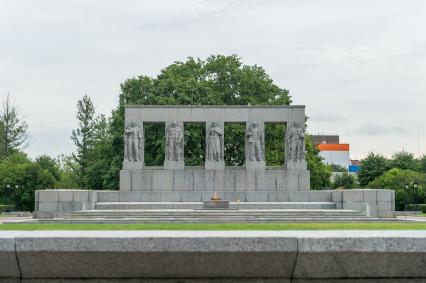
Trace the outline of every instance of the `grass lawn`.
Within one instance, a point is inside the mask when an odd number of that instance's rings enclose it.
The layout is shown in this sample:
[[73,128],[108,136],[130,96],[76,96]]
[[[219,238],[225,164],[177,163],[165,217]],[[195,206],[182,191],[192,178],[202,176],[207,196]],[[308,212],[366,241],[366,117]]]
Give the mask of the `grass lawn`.
[[389,222],[351,223],[264,223],[258,224],[254,223],[216,224],[131,224],[0,224],[0,230],[198,230],[286,230],[426,230],[426,223],[414,222]]

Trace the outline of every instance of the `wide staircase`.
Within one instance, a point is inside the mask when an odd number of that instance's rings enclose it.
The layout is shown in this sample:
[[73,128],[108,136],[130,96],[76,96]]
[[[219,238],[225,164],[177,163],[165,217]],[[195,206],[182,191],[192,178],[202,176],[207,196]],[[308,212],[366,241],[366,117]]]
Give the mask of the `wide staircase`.
[[280,222],[339,222],[356,221],[360,222],[373,221],[394,221],[393,219],[373,218],[360,211],[350,210],[336,209],[336,204],[332,202],[291,202],[269,203],[258,203],[254,202],[234,203],[230,203],[230,209],[207,210],[203,209],[201,202],[103,202],[95,203],[94,209],[71,212],[65,219],[57,220],[75,223],[257,223]]

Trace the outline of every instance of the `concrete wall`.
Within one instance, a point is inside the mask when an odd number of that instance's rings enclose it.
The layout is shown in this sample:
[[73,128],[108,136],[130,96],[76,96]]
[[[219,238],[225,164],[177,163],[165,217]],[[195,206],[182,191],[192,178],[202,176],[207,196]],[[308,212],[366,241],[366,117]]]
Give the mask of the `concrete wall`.
[[[120,191],[149,191],[184,192],[236,191],[253,191],[264,192],[267,198],[267,191],[306,191],[310,189],[310,176],[308,170],[285,170],[279,169],[257,170],[234,169],[216,170],[193,169],[175,170],[149,169],[142,170],[120,170]],[[267,201],[262,198],[258,201]]]
[[[88,210],[93,209],[95,202],[199,202],[210,199],[214,192],[213,191],[201,192],[163,192],[141,191],[124,192],[114,191],[95,191],[73,190],[44,190],[36,192],[36,197],[35,218],[44,218],[61,217],[73,211]],[[363,211],[368,215],[374,217],[393,217],[393,212],[395,209],[395,202],[394,191],[390,190],[353,189],[338,191],[333,190],[313,191],[278,191],[260,192],[252,191],[248,192],[226,191],[219,191],[218,194],[224,199],[232,201],[251,202],[332,202],[336,203],[337,209],[345,209]]]
[[355,282],[411,282],[425,282],[426,272],[424,265],[426,261],[426,231],[246,231],[83,231],[5,231],[0,234],[0,282],[124,282],[129,279],[133,282],[169,283],[186,282]]

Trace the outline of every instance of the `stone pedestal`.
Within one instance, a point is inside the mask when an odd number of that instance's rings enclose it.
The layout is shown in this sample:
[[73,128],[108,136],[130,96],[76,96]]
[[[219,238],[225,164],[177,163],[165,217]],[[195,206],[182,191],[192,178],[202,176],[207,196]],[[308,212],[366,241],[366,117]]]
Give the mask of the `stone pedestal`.
[[286,164],[286,169],[291,170],[306,170],[307,168],[307,162],[305,161],[288,161]]
[[225,168],[225,163],[224,161],[220,161],[220,162],[206,160],[205,163],[205,169],[208,170],[224,170]]
[[229,201],[225,200],[211,200],[207,201],[203,201],[203,209],[229,209]]
[[263,169],[263,171],[266,167],[266,162],[264,161],[251,161],[247,160],[245,164],[245,168],[249,170],[258,170]]
[[164,163],[164,169],[184,169],[184,162],[183,160],[179,161],[171,161],[165,160]]
[[123,170],[132,170],[143,169],[144,167],[144,162],[133,162],[126,160],[124,160],[123,163]]

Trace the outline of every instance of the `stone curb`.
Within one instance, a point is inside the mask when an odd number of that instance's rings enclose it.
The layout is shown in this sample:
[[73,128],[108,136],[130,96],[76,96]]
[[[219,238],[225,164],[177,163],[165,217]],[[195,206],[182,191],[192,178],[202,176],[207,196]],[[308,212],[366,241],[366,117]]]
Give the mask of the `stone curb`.
[[135,279],[148,278],[177,279],[182,278],[205,279],[274,279],[329,279],[350,278],[354,279],[397,278],[426,278],[426,271],[423,266],[426,261],[426,231],[389,231],[385,232],[373,231],[240,231],[182,231],[57,231],[35,232],[0,232],[0,279]]

